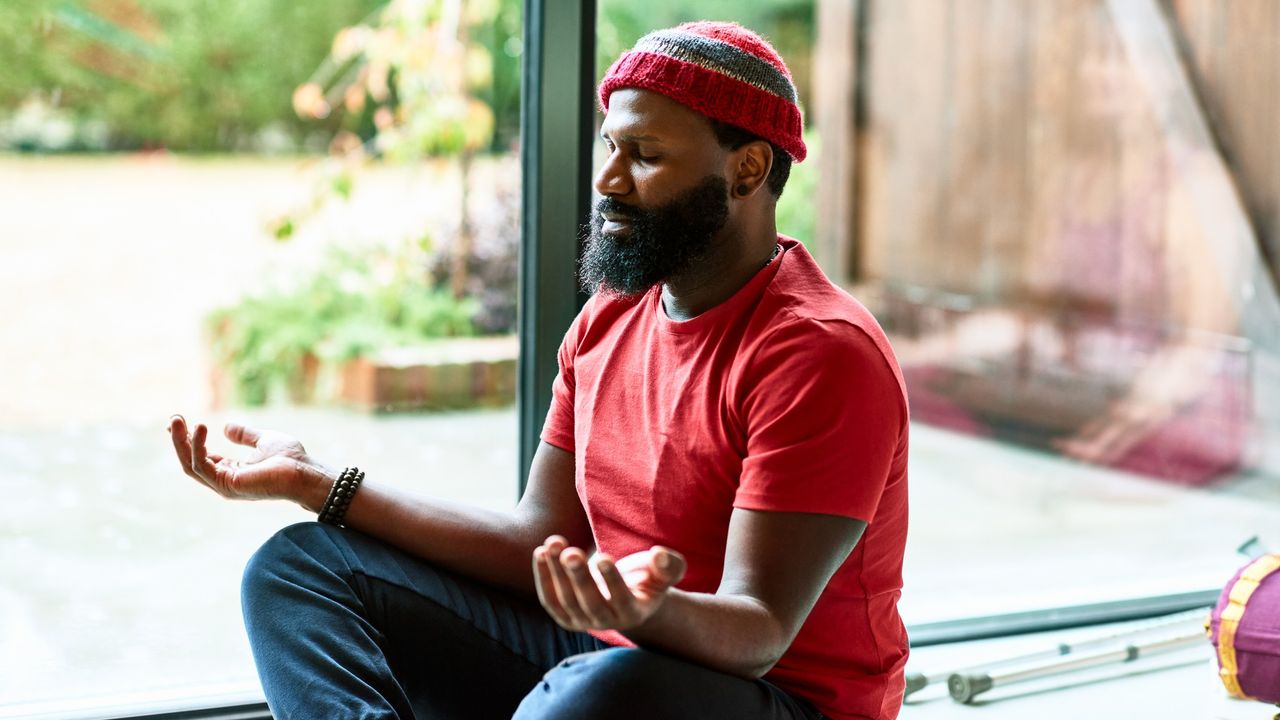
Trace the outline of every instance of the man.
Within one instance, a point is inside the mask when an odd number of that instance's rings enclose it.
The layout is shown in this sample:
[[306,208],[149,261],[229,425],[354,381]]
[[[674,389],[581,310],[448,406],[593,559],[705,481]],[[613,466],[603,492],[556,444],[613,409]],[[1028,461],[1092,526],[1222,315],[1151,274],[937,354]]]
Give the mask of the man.
[[703,22],[649,34],[612,66],[599,89],[608,157],[594,180],[599,200],[580,273],[595,294],[564,336],[553,400],[524,496],[513,514],[501,514],[405,495],[316,461],[292,438],[229,424],[226,437],[257,451],[242,464],[208,453],[203,424],[190,437],[181,417],[170,424],[176,451],[187,473],[226,496],[288,498],[319,514],[322,522],[287,527],[264,545],[246,568],[243,601],[246,624],[266,694],[277,718],[396,717],[517,718],[894,718],[901,702],[907,644],[896,609],[906,528],[907,409],[897,364],[877,323],[861,305],[829,283],[800,243],[776,234],[773,214],[792,162],[806,155],[795,91],[786,66],[767,42],[736,24]]

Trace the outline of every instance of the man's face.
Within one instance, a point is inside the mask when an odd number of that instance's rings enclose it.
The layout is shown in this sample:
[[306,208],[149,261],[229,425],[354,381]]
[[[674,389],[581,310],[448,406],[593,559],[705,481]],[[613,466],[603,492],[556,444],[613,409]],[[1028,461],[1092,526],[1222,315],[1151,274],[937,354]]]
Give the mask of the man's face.
[[662,281],[686,272],[707,256],[729,216],[728,189],[725,177],[725,154],[705,117],[659,94],[635,89],[621,89],[610,95],[610,109],[600,131],[609,155],[595,177],[595,190],[602,196],[589,223],[590,233],[582,261],[581,278],[584,288],[591,292],[599,288],[622,295],[639,295]]

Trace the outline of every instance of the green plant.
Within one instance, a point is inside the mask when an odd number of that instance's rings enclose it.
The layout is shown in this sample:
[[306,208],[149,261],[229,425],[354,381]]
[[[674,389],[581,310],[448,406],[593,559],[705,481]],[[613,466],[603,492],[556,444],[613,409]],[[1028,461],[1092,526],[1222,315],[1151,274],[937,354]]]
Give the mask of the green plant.
[[207,321],[215,361],[227,377],[239,402],[257,406],[282,396],[305,397],[318,364],[333,365],[386,348],[409,345],[433,338],[471,336],[475,331],[472,321],[479,304],[471,299],[457,299],[448,290],[435,288],[421,280],[429,275],[419,267],[428,255],[429,243],[424,241],[358,253],[333,249],[316,271],[292,288],[271,290],[212,312]]
[[804,138],[808,153],[807,161],[793,165],[790,176],[777,205],[776,216],[778,231],[795,238],[811,247],[815,239],[817,207],[816,202],[818,183],[818,159],[820,155],[820,138],[815,130],[805,131]]
[[297,87],[291,99],[299,118],[325,121],[342,114],[358,122],[367,117],[370,123],[336,133],[329,145],[333,157],[323,170],[330,178],[309,204],[273,220],[269,226],[277,239],[285,240],[331,197],[348,198],[360,169],[372,158],[411,164],[428,155],[457,157],[461,192],[459,202],[461,223],[448,251],[452,262],[447,283],[457,299],[466,296],[471,284],[469,263],[475,240],[468,207],[474,157],[493,146],[497,120],[494,108],[510,110],[510,105],[498,106],[504,96],[496,93],[495,54],[506,59],[497,65],[505,71],[513,71],[509,51],[495,52],[502,35],[493,28],[511,28],[513,0],[394,0],[362,22],[337,32],[331,50],[309,79]]

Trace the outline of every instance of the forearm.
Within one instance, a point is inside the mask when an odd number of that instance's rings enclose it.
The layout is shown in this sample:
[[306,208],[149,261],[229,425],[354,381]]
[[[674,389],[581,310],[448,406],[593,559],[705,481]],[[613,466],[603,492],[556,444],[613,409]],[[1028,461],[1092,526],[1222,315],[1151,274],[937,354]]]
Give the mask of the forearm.
[[[343,525],[377,538],[446,569],[486,582],[532,594],[533,584],[530,561],[532,550],[543,540],[542,529],[525,520],[521,512],[499,512],[411,493],[371,480],[362,484],[346,512]],[[337,472],[317,465],[293,499],[311,512],[319,512]]]
[[[502,513],[414,495],[371,481],[354,492],[342,523],[444,568],[482,581],[533,594],[532,551],[550,534],[559,533],[586,547],[591,541],[591,530],[574,488],[574,454],[544,443],[535,452],[526,491],[514,513]],[[224,497],[246,499],[280,499],[294,502],[312,512],[320,512],[341,472],[314,459],[294,437],[273,431],[260,431],[229,422],[223,432],[232,443],[255,448],[255,456],[242,462],[207,451],[207,426],[199,423],[190,435],[184,418],[177,414],[170,419],[169,430],[177,457],[186,474]]]
[[644,624],[623,633],[639,646],[661,650],[722,672],[749,678],[761,677],[773,667],[793,638],[771,610],[759,601],[749,597],[688,592],[672,589],[660,608]]

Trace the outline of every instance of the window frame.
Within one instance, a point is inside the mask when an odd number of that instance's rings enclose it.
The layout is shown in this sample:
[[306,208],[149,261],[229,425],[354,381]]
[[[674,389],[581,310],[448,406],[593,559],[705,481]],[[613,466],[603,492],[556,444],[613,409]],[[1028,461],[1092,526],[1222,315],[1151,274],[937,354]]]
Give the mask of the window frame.
[[594,130],[596,0],[563,1],[525,0],[521,109],[523,215],[520,251],[519,354],[517,397],[519,433],[518,493],[523,495],[532,458],[540,441],[540,431],[551,402],[551,386],[558,371],[557,352],[563,335],[588,297],[578,286],[576,274],[582,243],[580,229],[591,204],[592,154]]

